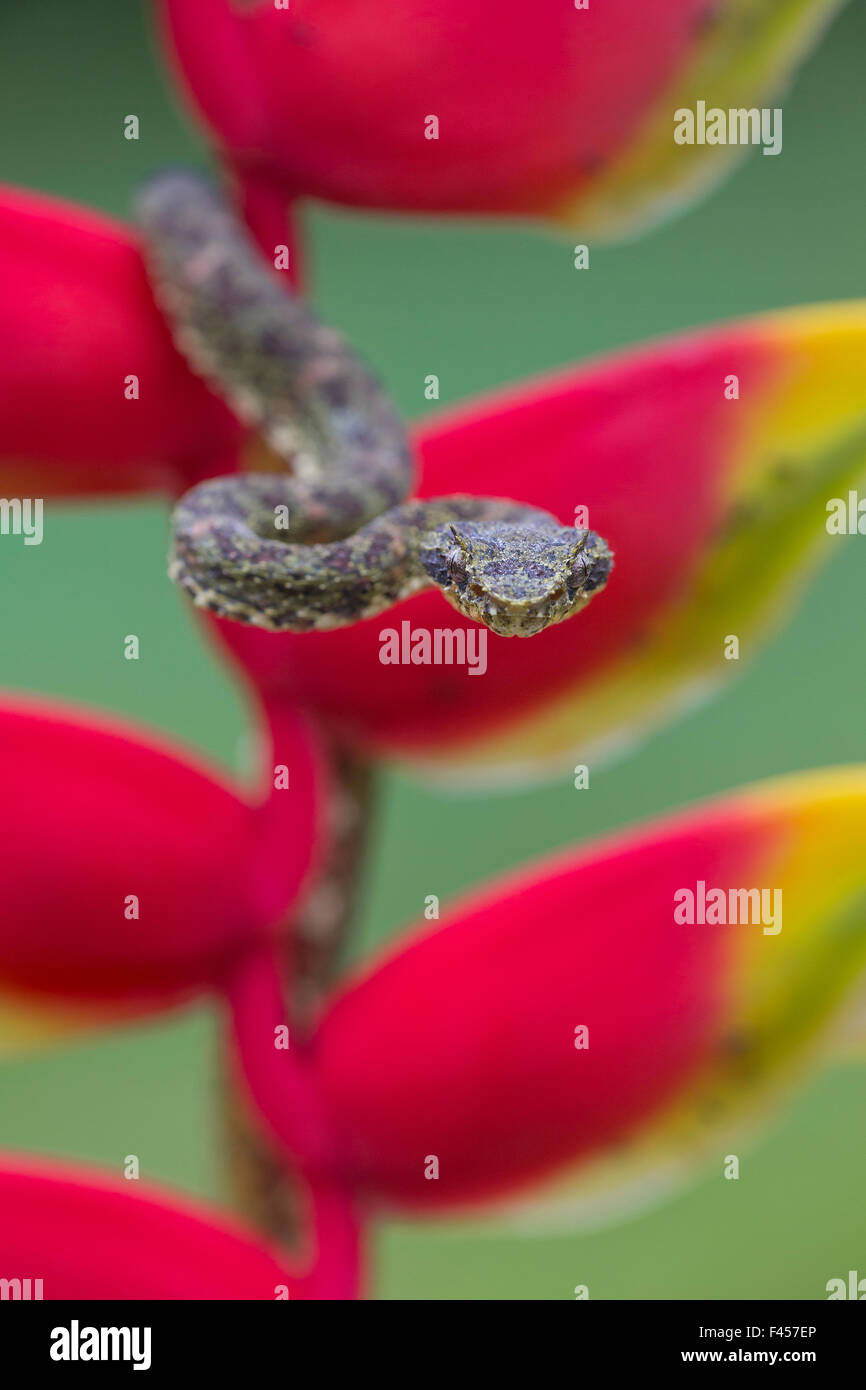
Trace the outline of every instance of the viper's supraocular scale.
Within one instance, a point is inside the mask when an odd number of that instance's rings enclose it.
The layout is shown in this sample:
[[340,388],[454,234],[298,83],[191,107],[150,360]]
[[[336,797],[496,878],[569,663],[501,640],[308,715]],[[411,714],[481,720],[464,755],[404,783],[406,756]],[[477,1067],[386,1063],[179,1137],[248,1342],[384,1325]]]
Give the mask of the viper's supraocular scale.
[[417,590],[434,584],[461,612],[503,636],[530,636],[580,610],[608,580],[613,554],[596,532],[565,527],[547,513],[515,501],[465,496],[406,502],[414,469],[404,427],[376,379],[337,332],[319,323],[259,253],[241,220],[207,179],[193,173],[172,171],[149,180],[136,202],[153,289],[191,366],[227,398],[234,411],[259,431],[292,471],[283,473],[238,473],[205,481],[184,494],[174,512],[170,576],[200,605],[214,613],[275,631],[306,631],[346,625],[382,612]]

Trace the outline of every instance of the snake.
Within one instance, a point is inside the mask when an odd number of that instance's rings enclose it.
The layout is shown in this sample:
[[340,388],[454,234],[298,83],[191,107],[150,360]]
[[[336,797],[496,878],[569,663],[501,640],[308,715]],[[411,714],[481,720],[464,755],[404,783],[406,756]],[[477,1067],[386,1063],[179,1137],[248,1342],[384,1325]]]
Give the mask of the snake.
[[270,263],[221,189],[198,171],[171,169],[152,176],[136,192],[135,211],[151,290],[187,363],[276,454],[282,471],[233,473],[206,479],[182,494],[173,511],[168,575],[196,604],[216,615],[274,632],[328,630],[376,616],[429,586],[437,589],[461,614],[501,636],[530,636],[579,612],[606,585],[614,560],[607,542],[589,527],[564,526],[549,512],[511,499],[461,495],[413,500],[414,460],[404,424],[374,373],[337,330],[319,321],[306,301],[287,286],[287,276]]

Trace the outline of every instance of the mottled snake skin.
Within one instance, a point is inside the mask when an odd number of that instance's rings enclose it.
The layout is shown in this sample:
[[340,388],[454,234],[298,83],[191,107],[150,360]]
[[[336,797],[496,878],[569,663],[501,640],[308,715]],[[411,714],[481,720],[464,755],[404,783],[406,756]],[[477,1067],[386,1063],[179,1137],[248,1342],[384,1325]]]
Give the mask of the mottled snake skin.
[[503,636],[528,636],[579,611],[608,580],[613,555],[597,533],[566,528],[544,511],[506,500],[463,496],[406,502],[414,469],[403,425],[375,378],[337,332],[319,323],[260,254],[243,224],[212,184],[197,174],[173,171],[151,179],[138,196],[136,209],[153,290],[188,361],[286,461],[287,473],[239,473],[202,482],[182,497],[174,513],[170,576],[200,605],[220,615],[279,632],[339,627],[382,612],[413,592],[435,584],[461,612]]

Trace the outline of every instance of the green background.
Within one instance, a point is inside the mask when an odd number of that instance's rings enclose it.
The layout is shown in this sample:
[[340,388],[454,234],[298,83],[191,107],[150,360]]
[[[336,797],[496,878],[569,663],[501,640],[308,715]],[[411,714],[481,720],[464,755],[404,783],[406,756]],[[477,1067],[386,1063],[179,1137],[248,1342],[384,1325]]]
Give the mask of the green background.
[[[315,207],[306,217],[315,300],[379,367],[407,416],[424,412],[423,377],[439,372],[445,404],[532,373],[668,331],[776,306],[859,295],[864,289],[863,222],[866,206],[862,82],[866,13],[860,5],[845,12],[805,67],[784,107],[784,152],[776,159],[751,155],[723,188],[690,213],[640,242],[592,252],[591,272],[574,274],[569,243],[517,225],[362,216]],[[537,1238],[466,1224],[385,1224],[375,1238],[376,1297],[567,1299],[576,1283],[587,1283],[594,1298],[821,1298],[828,1278],[866,1267],[864,1069],[851,1062],[824,1073],[741,1152],[740,1182],[704,1170],[691,1188],[648,1213],[596,1232]],[[450,799],[399,773],[387,774],[359,944],[364,950],[416,917],[425,892],[444,896],[557,845],[768,774],[861,758],[865,655],[862,634],[863,541],[841,541],[792,620],[719,699],[658,735],[626,761],[593,772],[592,792],[576,797],[569,782],[506,795]],[[234,764],[245,715],[236,691],[196,634],[186,610],[164,578],[166,509],[153,503],[69,508],[49,547],[4,550],[0,642],[5,686],[61,695],[135,716]],[[0,22],[2,177],[123,215],[136,180],[164,162],[202,156],[202,147],[160,69],[142,7],[109,0],[44,1],[37,6],[8,5]],[[226,1202],[216,1144],[217,1021],[204,1007],[170,1020],[71,1044],[0,1067],[1,1146],[96,1160],[118,1171],[125,1153],[138,1153],[144,1175]],[[120,633],[141,634],[143,658],[135,664],[119,659]],[[122,118],[131,111],[142,119],[139,144],[122,139]]]

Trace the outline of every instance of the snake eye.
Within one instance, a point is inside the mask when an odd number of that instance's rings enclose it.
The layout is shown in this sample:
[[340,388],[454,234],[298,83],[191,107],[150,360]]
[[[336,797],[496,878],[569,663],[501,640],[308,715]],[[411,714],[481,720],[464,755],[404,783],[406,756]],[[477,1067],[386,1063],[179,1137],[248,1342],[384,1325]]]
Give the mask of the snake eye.
[[459,546],[451,549],[446,557],[446,566],[449,577],[457,583],[464,583],[467,577],[466,564],[466,557],[464,552]]
[[580,589],[585,585],[590,573],[590,567],[583,555],[578,555],[574,561],[568,579],[569,588],[574,589]]
[[605,584],[613,566],[612,555],[601,555],[592,562],[588,568],[588,576],[582,585],[585,593],[593,592]]

